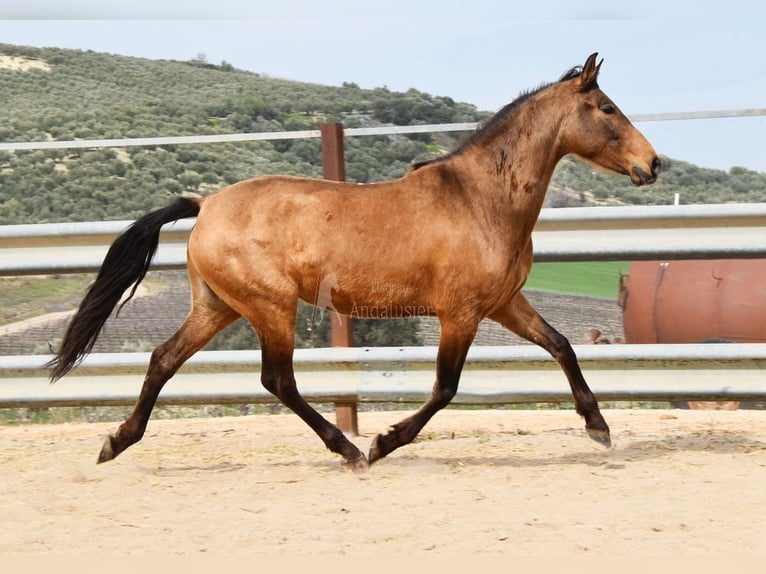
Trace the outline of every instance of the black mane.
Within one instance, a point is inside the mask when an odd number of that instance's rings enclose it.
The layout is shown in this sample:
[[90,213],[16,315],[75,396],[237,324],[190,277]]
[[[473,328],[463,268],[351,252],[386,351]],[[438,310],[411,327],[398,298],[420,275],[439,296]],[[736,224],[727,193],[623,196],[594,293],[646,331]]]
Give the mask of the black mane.
[[443,156],[434,159],[417,162],[411,165],[411,172],[427,165],[440,162],[460,154],[465,148],[491,134],[505,125],[509,117],[516,113],[523,103],[532,97],[555,83],[564,82],[579,77],[582,71],[582,67],[576,66],[564,73],[557,82],[545,83],[534,89],[524,91],[511,102],[502,108],[496,113],[478,124],[476,130],[451,152]]

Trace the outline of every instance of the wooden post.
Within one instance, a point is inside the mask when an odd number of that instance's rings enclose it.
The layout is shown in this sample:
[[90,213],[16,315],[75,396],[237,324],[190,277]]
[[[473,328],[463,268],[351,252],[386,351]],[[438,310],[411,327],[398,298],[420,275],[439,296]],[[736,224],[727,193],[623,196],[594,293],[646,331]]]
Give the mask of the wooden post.
[[[345,181],[345,170],[343,136],[343,126],[338,123],[326,123],[321,125],[321,141],[323,164],[323,175],[325,179],[337,181]],[[331,328],[331,345],[335,347],[353,347],[353,326],[351,318],[347,316],[341,316],[335,313],[329,313]],[[336,403],[336,423],[339,429],[344,432],[358,435],[357,403]]]
[[357,402],[335,402],[336,425],[342,432],[351,434],[353,436],[359,436],[357,409]]
[[[345,181],[345,171],[343,137],[343,125],[336,123],[326,123],[321,125],[321,139],[323,162],[323,174],[325,179],[337,181]],[[353,346],[353,327],[351,319],[345,316],[340,316],[335,313],[329,313],[331,322],[331,346],[348,347]]]
[[343,126],[338,123],[326,123],[321,125],[321,142],[323,162],[323,177],[328,180],[345,181],[344,145],[343,138]]

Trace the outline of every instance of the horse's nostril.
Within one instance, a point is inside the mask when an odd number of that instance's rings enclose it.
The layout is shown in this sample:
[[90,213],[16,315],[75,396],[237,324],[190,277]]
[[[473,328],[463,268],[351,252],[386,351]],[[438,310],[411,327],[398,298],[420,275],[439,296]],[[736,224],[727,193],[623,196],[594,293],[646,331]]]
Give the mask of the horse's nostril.
[[662,165],[660,160],[656,155],[652,162],[651,167],[652,173],[655,175],[659,173],[661,169]]

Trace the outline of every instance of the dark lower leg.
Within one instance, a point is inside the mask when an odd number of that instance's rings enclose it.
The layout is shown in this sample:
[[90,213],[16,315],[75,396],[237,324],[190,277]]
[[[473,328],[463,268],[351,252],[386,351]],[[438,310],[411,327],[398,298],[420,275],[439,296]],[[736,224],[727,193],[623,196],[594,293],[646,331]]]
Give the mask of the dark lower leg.
[[263,351],[262,380],[264,387],[280,399],[282,403],[300,417],[320,438],[329,450],[342,456],[345,462],[356,472],[364,472],[368,466],[367,460],[355,445],[334,425],[327,420],[304,400],[298,391],[294,375],[292,363],[292,349],[280,353],[275,350],[273,344],[264,343]]
[[578,363],[574,352],[566,338],[554,331],[564,341],[557,341],[554,347],[547,349],[561,366],[568,379],[575,403],[576,412],[585,419],[588,435],[595,441],[607,447],[611,446],[610,431],[608,426],[600,411],[597,400],[587,385]]
[[596,399],[585,380],[574,352],[568,340],[545,321],[520,293],[512,303],[490,317],[518,335],[540,346],[550,353],[560,365],[568,380],[575,404],[576,412],[585,419],[587,432],[592,439],[606,446],[611,445],[609,428],[601,413]]
[[120,426],[116,433],[107,437],[98,458],[99,464],[113,459],[130,446],[141,440],[143,436],[156,401],[164,385],[176,372],[184,362],[206,344],[215,334],[233,321],[238,316],[232,312],[203,320],[199,316],[191,315],[173,337],[155,349],[151,357],[150,362],[138,400],[131,414]]
[[167,375],[160,373],[154,365],[154,355],[150,364],[139,398],[132,412],[114,434],[107,436],[98,458],[98,463],[106,462],[113,459],[133,444],[141,440],[143,436],[157,398],[164,384],[173,374]]
[[413,415],[392,426],[386,435],[377,435],[370,448],[368,459],[370,464],[386,456],[398,448],[412,442],[429,420],[440,410],[448,405],[457,391],[460,376],[468,349],[473,339],[475,329],[466,333],[459,332],[455,333],[451,328],[446,331],[442,324],[442,332],[437,359],[437,376],[431,396],[427,402]]
[[412,442],[427,423],[435,414],[449,403],[454,394],[448,389],[440,389],[437,381],[431,397],[415,414],[393,425],[385,435],[379,434],[374,438],[369,451],[368,460],[370,464],[386,456],[400,447]]

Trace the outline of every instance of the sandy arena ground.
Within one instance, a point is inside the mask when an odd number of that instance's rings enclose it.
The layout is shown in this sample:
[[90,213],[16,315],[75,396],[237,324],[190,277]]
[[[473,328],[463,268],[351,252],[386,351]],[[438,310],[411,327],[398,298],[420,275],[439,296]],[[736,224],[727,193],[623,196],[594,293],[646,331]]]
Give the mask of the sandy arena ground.
[[[94,464],[104,435],[117,427],[114,423],[0,427],[0,555],[105,553],[168,554],[371,555],[425,554],[516,555],[693,555],[766,554],[766,411],[704,411],[606,410],[616,447],[606,451],[585,437],[579,418],[571,411],[447,411],[437,414],[416,442],[374,465],[364,479],[342,469],[339,462],[295,415],[265,415],[231,418],[152,421],[144,440],[109,464]],[[354,439],[366,451],[373,435],[407,415],[403,412],[359,413],[361,436]]]

